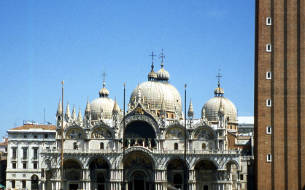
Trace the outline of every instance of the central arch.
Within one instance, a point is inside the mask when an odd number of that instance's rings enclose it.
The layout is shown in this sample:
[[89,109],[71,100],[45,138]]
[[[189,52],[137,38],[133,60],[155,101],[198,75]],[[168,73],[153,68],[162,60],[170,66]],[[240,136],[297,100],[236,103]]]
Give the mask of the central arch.
[[138,120],[137,121],[133,121],[127,124],[127,125],[124,132],[125,138],[124,146],[142,146],[152,148],[156,147],[156,140],[155,142],[156,137],[156,133],[153,127],[148,123],[144,121]]
[[139,190],[137,189],[146,190],[154,190],[154,171],[155,165],[153,160],[147,153],[140,151],[135,151],[128,153],[125,157],[123,161],[123,165],[125,173],[125,179],[123,179],[127,182],[128,188],[128,190]]
[[69,160],[65,160],[63,165],[64,173],[64,178],[66,182],[65,184],[65,188],[64,189],[70,190],[74,190],[81,189],[82,187],[81,181],[82,179],[82,167],[78,161],[71,159],[67,159]]

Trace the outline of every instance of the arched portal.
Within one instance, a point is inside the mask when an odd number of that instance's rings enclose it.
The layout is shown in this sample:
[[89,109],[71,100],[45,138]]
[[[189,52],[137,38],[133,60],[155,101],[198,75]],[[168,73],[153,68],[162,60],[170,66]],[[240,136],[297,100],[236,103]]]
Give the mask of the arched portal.
[[102,158],[96,158],[90,163],[89,167],[90,171],[91,189],[98,190],[104,190],[109,189],[110,170],[107,161]]
[[237,164],[236,164],[233,162],[228,162],[226,165],[227,171],[229,175],[229,177],[232,182],[232,188],[230,189],[235,190],[239,189],[238,188],[238,183],[237,183],[239,175],[238,174],[238,168]]
[[196,187],[197,185],[196,189],[201,190],[211,190],[212,188],[213,183],[216,182],[217,167],[215,165],[212,161],[206,160],[201,160],[195,165],[196,179],[197,182]]
[[139,190],[137,189],[145,190],[154,190],[154,163],[152,158],[146,153],[139,151],[134,151],[128,154],[127,154],[123,161],[123,164],[125,172],[125,181],[127,182],[128,190]]
[[37,175],[32,175],[31,180],[31,189],[34,190],[38,190],[39,188],[39,179]]
[[82,180],[82,170],[80,165],[77,161],[69,159],[70,160],[65,160],[64,163],[63,167],[64,169],[64,178],[66,183],[65,184],[65,188],[63,189],[72,190],[82,189],[80,180]]
[[178,158],[177,159],[173,159],[168,162],[167,167],[167,180],[169,184],[170,187],[174,187],[178,189],[186,189],[187,185],[188,177],[188,168],[185,162],[185,161],[182,160]]
[[154,148],[156,145],[156,140],[155,142],[156,136],[156,135],[155,131],[151,125],[144,121],[135,121],[131,122],[126,126],[124,134],[125,134],[125,139],[124,146],[142,146],[150,148]]

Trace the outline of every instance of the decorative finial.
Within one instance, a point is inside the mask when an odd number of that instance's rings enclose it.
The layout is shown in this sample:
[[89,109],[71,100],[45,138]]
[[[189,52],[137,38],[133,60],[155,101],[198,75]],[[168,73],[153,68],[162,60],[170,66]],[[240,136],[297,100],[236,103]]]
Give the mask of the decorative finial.
[[188,112],[188,117],[192,118],[194,116],[194,112],[193,107],[191,99],[190,102]]
[[164,64],[164,60],[165,56],[163,50],[163,48],[162,48],[160,56],[161,60],[161,68],[163,68]]
[[152,62],[151,69],[153,72],[154,66],[154,57],[156,56],[153,51],[152,51],[151,55],[148,55],[152,57]]
[[216,76],[218,79],[218,87],[220,87],[220,80],[222,77],[221,73],[220,72],[221,70],[219,68],[218,73],[218,75]]
[[103,77],[103,88],[105,88],[106,82],[105,84],[106,73],[104,71],[102,75]]

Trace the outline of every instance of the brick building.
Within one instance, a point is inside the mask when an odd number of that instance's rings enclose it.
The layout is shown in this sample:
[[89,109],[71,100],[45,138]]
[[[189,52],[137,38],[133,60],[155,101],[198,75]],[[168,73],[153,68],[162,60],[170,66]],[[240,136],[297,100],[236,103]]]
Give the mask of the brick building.
[[305,1],[301,0],[256,0],[256,20],[255,89],[255,138],[256,146],[255,150],[256,170],[256,189],[260,190],[289,189],[293,190],[300,189],[305,189],[305,119],[302,117],[305,113],[305,29]]

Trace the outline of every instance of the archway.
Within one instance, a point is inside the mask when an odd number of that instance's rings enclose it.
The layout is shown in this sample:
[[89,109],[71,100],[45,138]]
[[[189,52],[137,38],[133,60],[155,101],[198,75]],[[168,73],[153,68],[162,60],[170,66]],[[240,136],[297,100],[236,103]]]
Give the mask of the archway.
[[71,160],[66,160],[65,159],[63,168],[64,170],[64,178],[66,182],[65,184],[65,188],[64,189],[70,190],[74,190],[81,189],[82,187],[82,185],[80,181],[82,178],[82,168],[80,164],[77,161],[73,160],[69,159]]
[[104,190],[109,189],[109,185],[110,171],[107,161],[102,158],[96,158],[90,163],[89,167],[90,171],[91,189],[98,190]]
[[39,188],[39,179],[37,175],[32,175],[31,180],[31,189],[34,190],[38,190]]
[[234,190],[237,190],[238,188],[238,182],[237,184],[239,176],[238,172],[238,168],[237,164],[231,161],[232,162],[228,162],[226,165],[227,171],[229,175],[229,177],[232,182],[232,188],[230,189]]
[[154,148],[156,145],[156,140],[155,142],[156,136],[156,135],[155,131],[151,125],[144,121],[132,121],[126,126],[124,134],[125,134],[125,139],[124,146],[142,146],[150,148]]
[[186,189],[187,185],[188,177],[188,168],[185,162],[185,161],[182,160],[178,158],[177,159],[173,159],[168,162],[167,167],[167,180],[170,186],[174,187],[178,189]]
[[196,180],[197,182],[196,187],[197,185],[196,189],[201,190],[210,190],[212,189],[212,185],[216,180],[217,168],[213,162],[208,160],[202,160],[198,162],[197,163],[195,166]]
[[128,190],[139,190],[137,189],[146,190],[154,190],[154,164],[153,160],[147,153],[139,151],[134,151],[128,154],[127,154],[123,161],[123,163],[125,174],[125,181],[127,181],[128,185]]

